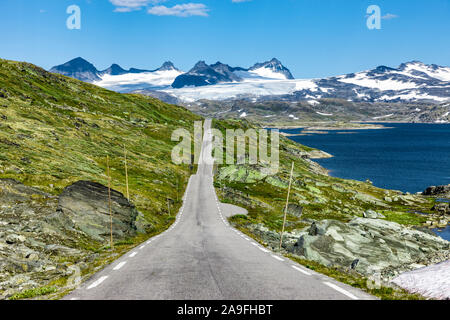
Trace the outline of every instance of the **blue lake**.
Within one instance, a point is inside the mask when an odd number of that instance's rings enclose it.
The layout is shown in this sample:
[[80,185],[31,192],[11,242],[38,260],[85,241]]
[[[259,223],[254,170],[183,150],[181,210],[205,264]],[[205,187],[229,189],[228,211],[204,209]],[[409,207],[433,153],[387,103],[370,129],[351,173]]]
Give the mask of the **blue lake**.
[[442,238],[446,240],[450,241],[450,225],[448,225],[444,228],[441,228],[433,229],[433,232]]
[[[450,124],[418,124],[390,123],[385,125],[390,129],[370,130],[348,130],[330,131],[326,134],[314,134],[302,136],[294,136],[289,138],[302,144],[322,150],[332,154],[334,158],[314,160],[330,171],[330,175],[342,178],[364,181],[369,179],[378,187],[414,193],[422,191],[428,186],[450,184]],[[287,133],[300,133],[302,129],[286,129],[280,130]]]

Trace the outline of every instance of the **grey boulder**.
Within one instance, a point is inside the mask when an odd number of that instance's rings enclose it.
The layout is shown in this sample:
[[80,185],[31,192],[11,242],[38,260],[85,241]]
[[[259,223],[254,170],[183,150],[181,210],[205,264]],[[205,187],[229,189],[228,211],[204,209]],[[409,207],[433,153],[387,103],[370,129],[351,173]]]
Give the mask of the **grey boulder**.
[[[295,254],[328,266],[337,266],[347,268],[353,267],[362,274],[369,275],[379,272],[403,268],[407,271],[410,264],[427,262],[432,257],[439,256],[439,259],[448,259],[450,255],[449,248],[450,242],[433,235],[416,230],[407,228],[394,222],[376,219],[355,218],[348,223],[332,220],[325,220],[314,223],[307,232],[302,233],[297,242],[291,249]],[[358,264],[354,263],[358,258]]]
[[[92,238],[99,241],[107,241],[109,238],[111,225],[109,207],[108,188],[98,183],[87,181],[78,181],[64,189],[58,200],[58,214],[62,216],[53,216],[50,219],[69,228],[74,226]],[[130,237],[135,235],[137,231],[136,222],[139,213],[133,204],[132,204],[119,192],[115,190],[111,190],[111,210],[113,235],[115,240]],[[73,222],[73,226],[70,222],[69,218]]]

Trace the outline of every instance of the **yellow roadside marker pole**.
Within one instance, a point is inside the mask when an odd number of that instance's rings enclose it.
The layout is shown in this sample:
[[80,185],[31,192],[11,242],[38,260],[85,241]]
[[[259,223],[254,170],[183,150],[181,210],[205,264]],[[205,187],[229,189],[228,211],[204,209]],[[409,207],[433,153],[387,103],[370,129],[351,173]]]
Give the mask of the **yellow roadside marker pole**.
[[110,221],[110,248],[112,251],[113,247],[113,242],[112,223],[112,214],[111,195],[111,180],[109,162],[109,156],[107,156],[107,166],[108,184],[108,197]]
[[290,193],[292,181],[294,166],[294,162],[292,162],[292,166],[290,176],[290,178],[288,190],[286,204],[284,212],[284,216],[282,229],[280,237],[280,241],[279,248],[281,252],[283,236],[285,227],[287,212],[289,200]]
[[124,149],[125,165],[126,182],[126,184],[127,200],[130,201],[129,191],[128,176],[127,159],[127,151],[125,146],[124,144]]

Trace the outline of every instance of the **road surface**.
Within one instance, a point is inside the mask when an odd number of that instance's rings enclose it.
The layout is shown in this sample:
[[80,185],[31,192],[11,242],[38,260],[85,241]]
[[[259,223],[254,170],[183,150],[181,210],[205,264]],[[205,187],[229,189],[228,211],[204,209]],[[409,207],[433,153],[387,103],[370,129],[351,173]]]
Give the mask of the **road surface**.
[[71,300],[143,299],[158,300],[258,300],[349,299],[374,299],[370,295],[307,269],[282,256],[274,254],[243,234],[229,226],[224,212],[230,213],[230,206],[220,205],[213,186],[211,158],[211,120],[206,120],[204,127],[205,131],[197,174],[191,177],[184,197],[184,203],[176,221],[166,232],[149,240],[123,256],[101,271],[64,298]]

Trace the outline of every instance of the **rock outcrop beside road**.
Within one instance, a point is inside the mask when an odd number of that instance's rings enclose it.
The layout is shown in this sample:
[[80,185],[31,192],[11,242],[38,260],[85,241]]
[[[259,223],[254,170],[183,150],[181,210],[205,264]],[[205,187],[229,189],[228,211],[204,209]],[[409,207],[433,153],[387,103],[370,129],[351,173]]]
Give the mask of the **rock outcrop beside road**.
[[[302,258],[320,263],[326,266],[335,267],[342,269],[353,269],[363,275],[368,277],[379,274],[386,282],[403,272],[450,259],[450,243],[430,232],[406,227],[394,222],[378,219],[357,217],[346,223],[331,219],[319,221],[304,220],[311,225],[301,230],[295,230],[290,233],[285,234],[283,246],[286,251]],[[273,232],[261,225],[254,225],[251,230],[274,249],[278,248],[279,238],[279,233]]]
[[[58,200],[58,214],[62,216],[64,220],[72,221],[75,226],[87,235],[92,238],[99,241],[104,241],[109,238],[110,230],[110,219],[108,197],[108,188],[98,183],[87,181],[78,181],[64,189]],[[114,238],[119,239],[126,237],[135,236],[137,229],[136,222],[139,212],[119,191],[111,190],[111,210],[113,222],[113,232]]]
[[[69,279],[68,283],[76,282],[74,277],[78,278],[81,271],[88,269],[99,255],[86,247],[99,247],[109,239],[109,220],[107,188],[99,184],[84,181],[78,182],[66,188],[59,197],[43,192],[35,188],[26,186],[19,182],[12,179],[0,179],[0,299],[9,297],[25,290],[45,286],[52,280],[64,277]],[[139,231],[139,212],[118,191],[112,191],[113,227],[115,240],[123,239],[133,235]]]
[[362,218],[355,218],[348,223],[332,220],[324,220],[313,224],[298,240],[290,249],[293,253],[326,265],[338,265],[342,267],[352,267],[357,271],[367,276],[379,273],[386,277],[391,277],[397,274],[401,270],[409,270],[410,265],[428,264],[432,261],[440,261],[450,258],[450,243],[434,235],[417,230],[404,227],[397,223],[378,219]]

